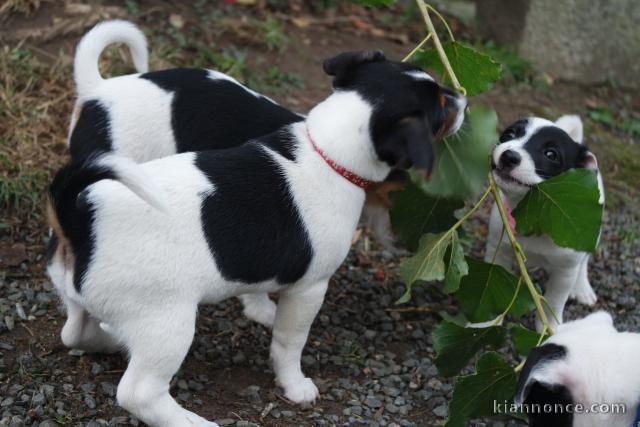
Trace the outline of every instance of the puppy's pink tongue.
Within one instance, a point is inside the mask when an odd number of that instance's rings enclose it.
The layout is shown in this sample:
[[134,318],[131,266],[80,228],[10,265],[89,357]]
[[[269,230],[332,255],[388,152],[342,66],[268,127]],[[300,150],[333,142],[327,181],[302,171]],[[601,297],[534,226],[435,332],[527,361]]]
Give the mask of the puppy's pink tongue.
[[502,199],[504,205],[505,211],[510,227],[512,230],[515,235],[516,233],[516,221],[512,214],[512,210],[509,204],[506,199]]

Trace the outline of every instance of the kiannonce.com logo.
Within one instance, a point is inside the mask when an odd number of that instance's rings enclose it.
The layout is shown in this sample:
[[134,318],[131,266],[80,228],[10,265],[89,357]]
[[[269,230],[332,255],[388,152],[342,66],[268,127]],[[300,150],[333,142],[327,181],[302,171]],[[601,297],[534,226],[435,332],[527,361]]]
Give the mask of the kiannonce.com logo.
[[493,412],[497,415],[506,415],[515,413],[532,414],[561,414],[565,413],[580,414],[625,414],[627,411],[626,404],[622,403],[601,403],[583,404],[579,403],[571,404],[517,404],[507,401],[499,402],[494,399],[493,406]]

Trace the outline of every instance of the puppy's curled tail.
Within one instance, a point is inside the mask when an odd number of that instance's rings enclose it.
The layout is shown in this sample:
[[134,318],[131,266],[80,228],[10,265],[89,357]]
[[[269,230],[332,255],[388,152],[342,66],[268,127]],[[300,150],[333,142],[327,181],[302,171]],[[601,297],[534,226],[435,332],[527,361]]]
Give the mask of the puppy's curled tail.
[[83,162],[70,162],[57,172],[49,188],[49,220],[53,229],[61,240],[69,240],[72,244],[87,238],[87,230],[81,229],[93,208],[90,200],[82,193],[91,185],[102,180],[109,179],[118,181],[150,205],[163,212],[168,212],[168,206],[163,190],[154,184],[144,171],[141,166],[128,158],[112,154],[105,154],[98,156],[92,157]]
[[102,52],[111,43],[123,43],[127,45],[131,53],[136,70],[140,73],[148,72],[148,54],[146,38],[140,29],[131,22],[122,20],[112,20],[98,24],[83,37],[77,47],[74,62],[74,78],[77,88],[78,96],[83,97],[89,95],[94,88],[102,81],[99,68],[99,58]]

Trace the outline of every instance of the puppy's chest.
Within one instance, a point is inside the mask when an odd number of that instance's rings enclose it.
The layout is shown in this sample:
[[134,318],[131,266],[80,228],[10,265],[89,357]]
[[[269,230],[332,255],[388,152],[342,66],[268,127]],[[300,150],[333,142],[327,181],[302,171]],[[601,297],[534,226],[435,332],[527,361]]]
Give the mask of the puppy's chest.
[[553,265],[564,264],[573,262],[583,254],[572,249],[559,246],[553,242],[553,240],[547,236],[516,236],[524,251],[527,256],[529,264],[544,266],[548,264]]

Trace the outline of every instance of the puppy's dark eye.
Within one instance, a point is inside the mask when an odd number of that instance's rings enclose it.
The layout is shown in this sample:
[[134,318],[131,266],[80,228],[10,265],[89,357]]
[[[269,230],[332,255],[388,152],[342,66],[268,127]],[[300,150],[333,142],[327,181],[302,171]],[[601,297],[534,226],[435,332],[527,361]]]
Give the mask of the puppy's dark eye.
[[555,150],[551,149],[548,149],[544,151],[545,158],[546,157],[552,161],[557,161],[558,159],[558,154]]

